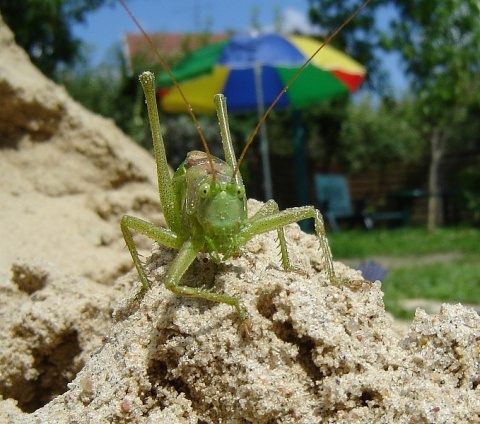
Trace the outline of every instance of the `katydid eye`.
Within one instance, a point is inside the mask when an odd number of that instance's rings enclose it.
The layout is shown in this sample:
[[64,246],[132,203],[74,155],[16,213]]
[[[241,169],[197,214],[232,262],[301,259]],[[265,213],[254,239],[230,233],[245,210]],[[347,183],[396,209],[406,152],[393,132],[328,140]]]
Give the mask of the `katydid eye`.
[[205,198],[209,195],[210,189],[210,184],[206,183],[205,183],[201,185],[199,189],[199,196],[203,198]]
[[244,186],[237,186],[236,191],[236,196],[240,199],[242,199],[243,198],[245,194],[245,190]]

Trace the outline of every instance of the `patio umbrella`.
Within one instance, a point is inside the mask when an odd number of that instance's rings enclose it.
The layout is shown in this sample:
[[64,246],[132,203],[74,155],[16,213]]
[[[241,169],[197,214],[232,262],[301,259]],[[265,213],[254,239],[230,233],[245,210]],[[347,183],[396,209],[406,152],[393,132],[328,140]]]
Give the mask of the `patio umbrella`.
[[[188,100],[196,112],[210,112],[214,110],[213,95],[221,92],[228,98],[228,108],[230,112],[257,110],[259,117],[281,91],[293,75],[320,46],[321,42],[307,37],[272,34],[241,34],[233,36],[228,40],[207,46],[194,52],[172,70]],[[309,64],[277,104],[276,109],[289,107],[299,109],[318,102],[356,91],[362,82],[366,73],[365,68],[345,54],[326,44]],[[167,75],[163,75],[157,80],[163,110],[173,112],[186,111],[186,106]],[[265,125],[260,129],[262,162],[264,174],[265,194],[267,199],[272,197],[270,169]]]

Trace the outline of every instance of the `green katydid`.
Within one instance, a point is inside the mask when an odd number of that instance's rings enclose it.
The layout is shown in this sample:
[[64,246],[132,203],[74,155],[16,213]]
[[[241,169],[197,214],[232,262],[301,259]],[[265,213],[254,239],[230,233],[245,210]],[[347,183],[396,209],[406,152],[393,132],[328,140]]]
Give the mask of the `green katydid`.
[[[212,156],[203,135],[199,133],[206,152],[190,152],[171,178],[169,171],[160,125],[156,100],[155,79],[153,73],[145,72],[139,76],[145,95],[152,134],[157,171],[159,195],[168,230],[127,214],[121,221],[121,229],[143,286],[137,297],[141,298],[151,285],[132,237],[131,230],[136,231],[167,247],[178,249],[178,253],[171,265],[164,280],[165,287],[177,295],[204,299],[215,302],[228,304],[236,308],[242,322],[247,323],[248,313],[241,301],[235,297],[181,284],[182,277],[199,253],[206,253],[216,262],[223,261],[239,253],[241,247],[258,234],[276,230],[279,240],[283,268],[288,271],[295,270],[290,264],[284,232],[284,226],[309,218],[313,219],[327,276],[331,283],[336,283],[331,251],[329,246],[321,213],[312,206],[295,207],[280,212],[275,200],[269,200],[251,217],[247,217],[247,204],[245,190],[239,170],[239,165],[260,126],[274,105],[302,70],[302,67],[266,112],[251,136],[238,162],[234,152],[228,124],[226,98],[220,93],[214,97],[221,133],[225,161]],[[124,3],[120,1],[152,46],[153,44]],[[163,66],[180,89],[162,58],[156,52]],[[198,123],[189,105],[190,114],[199,128]],[[186,97],[181,93],[187,105]],[[333,37],[341,28],[329,38]]]

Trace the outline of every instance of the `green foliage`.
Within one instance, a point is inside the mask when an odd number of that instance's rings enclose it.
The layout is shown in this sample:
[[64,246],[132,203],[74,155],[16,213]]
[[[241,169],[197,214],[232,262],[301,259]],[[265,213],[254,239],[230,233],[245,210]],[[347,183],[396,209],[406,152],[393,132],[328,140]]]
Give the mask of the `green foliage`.
[[[303,120],[308,136],[308,157],[322,164],[322,168],[328,170],[333,163],[340,163],[346,172],[356,172],[364,170],[383,170],[393,163],[410,163],[419,159],[424,152],[424,145],[417,130],[409,121],[408,114],[414,114],[411,105],[407,102],[392,106],[385,101],[375,106],[369,97],[365,96],[357,103],[347,97],[313,106],[303,112]],[[293,139],[291,112],[276,112],[269,117],[268,130],[271,152],[277,155],[289,156],[293,154],[292,137]]]
[[[306,132],[308,154],[309,158],[322,163],[322,167],[326,169],[341,155],[339,137],[343,121],[348,118],[347,111],[350,98],[346,96],[314,105],[301,111],[301,126]],[[271,153],[275,155],[289,157],[293,156],[294,120],[294,111],[289,109],[282,111],[275,111],[270,114],[267,121],[267,130]],[[256,123],[256,114],[251,114],[249,120],[244,116],[242,120],[244,131],[251,132]],[[232,120],[234,128],[237,124],[234,115]]]
[[82,59],[81,42],[73,36],[70,27],[72,23],[84,22],[86,14],[98,8],[108,0],[0,0],[0,10],[4,20],[14,33],[16,42],[25,49],[37,67],[49,77],[54,79],[60,64],[71,65]]
[[95,68],[91,68],[82,64],[69,68],[65,68],[58,72],[58,79],[66,88],[73,98],[92,111],[114,120],[117,126],[132,137],[141,145],[147,149],[151,149],[151,139],[148,127],[144,123],[145,113],[143,95],[139,86],[137,76],[130,73],[124,57],[119,47],[115,47],[112,51],[112,57],[107,61],[102,63]]
[[472,220],[475,225],[480,225],[480,168],[477,166],[471,166],[462,171],[459,176],[459,184],[466,207],[472,216]]
[[[182,114],[170,115],[162,114],[162,126],[164,141],[170,165],[175,168],[179,166],[185,159],[186,153],[195,150],[204,150],[202,145],[198,136],[197,130],[189,114]],[[223,152],[221,139],[218,125],[218,121],[215,115],[202,115],[197,118],[207,141],[212,154],[215,156],[223,158]]]
[[381,45],[385,48],[398,51],[402,57],[408,74],[412,76],[412,87],[417,94],[418,112],[423,121],[423,131],[428,134],[436,127],[446,128],[455,125],[463,125],[468,115],[468,108],[479,102],[479,85],[478,70],[480,66],[480,38],[479,3],[474,0],[442,0],[434,2],[423,0],[414,2],[403,0],[391,0],[397,9],[400,16],[391,23],[391,30],[382,34]]
[[[303,125],[307,133],[308,143],[308,157],[321,164],[322,169],[330,169],[331,165],[340,163],[344,172],[356,172],[364,170],[384,170],[393,163],[410,163],[419,159],[424,152],[425,146],[418,131],[408,118],[416,112],[408,101],[395,105],[385,102],[375,105],[367,95],[357,102],[348,97],[342,98],[312,106],[303,111]],[[273,112],[269,117],[267,127],[271,154],[283,156],[293,156],[293,124],[291,111]],[[245,123],[243,130],[248,134],[255,124],[255,116],[251,115],[252,119],[240,121]],[[233,117],[232,128],[237,126]]]
[[310,108],[304,113],[304,117],[306,129],[309,139],[308,147],[311,157],[319,163],[323,163],[321,168],[328,171],[341,155],[340,134],[343,123],[348,118],[347,114],[348,106],[351,101],[350,95],[344,97],[325,102]]
[[378,107],[373,107],[368,97],[364,97],[359,103],[351,103],[347,110],[347,118],[343,123],[340,134],[340,158],[350,171],[356,172],[364,170],[384,170],[392,163],[407,163],[418,159],[423,151],[420,136],[413,126],[409,124],[400,111],[387,107],[385,103],[381,103]]
[[95,68],[90,68],[84,67],[73,70],[64,70],[60,73],[59,78],[61,82],[73,97],[87,108],[95,112],[119,121],[121,117],[120,114],[121,110],[115,107],[115,102],[119,100],[119,95],[122,83],[118,69],[103,63]]

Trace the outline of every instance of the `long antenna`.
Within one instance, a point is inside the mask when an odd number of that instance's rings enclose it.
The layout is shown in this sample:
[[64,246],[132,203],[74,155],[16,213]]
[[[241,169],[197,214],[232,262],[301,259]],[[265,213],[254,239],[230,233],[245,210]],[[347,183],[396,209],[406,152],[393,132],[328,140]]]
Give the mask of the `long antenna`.
[[244,158],[248,150],[259,130],[265,121],[267,117],[281,98],[314,58],[323,48],[327,44],[359,13],[363,10],[370,1],[371,0],[366,0],[360,7],[329,36],[326,39],[319,47],[298,70],[294,74],[266,110],[259,121],[248,139],[244,148],[239,158],[232,177],[235,177]]
[[209,164],[212,171],[212,179],[215,183],[215,175],[212,157],[209,147],[198,120],[191,105],[187,99],[179,83],[174,76],[170,69],[170,68],[159,52],[157,47],[151,38],[146,32],[141,25],[127,5],[124,0],[118,0],[126,11],[132,20],[141,32],[158,59],[162,67],[169,76],[187,107],[187,110],[193,121],[208,158]]

